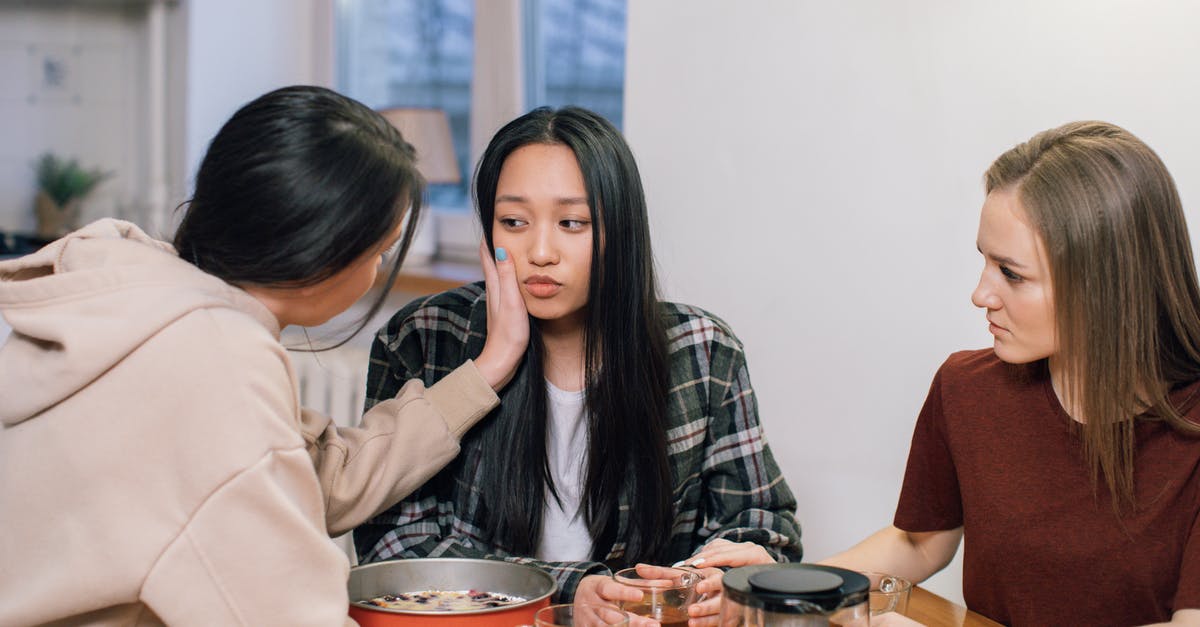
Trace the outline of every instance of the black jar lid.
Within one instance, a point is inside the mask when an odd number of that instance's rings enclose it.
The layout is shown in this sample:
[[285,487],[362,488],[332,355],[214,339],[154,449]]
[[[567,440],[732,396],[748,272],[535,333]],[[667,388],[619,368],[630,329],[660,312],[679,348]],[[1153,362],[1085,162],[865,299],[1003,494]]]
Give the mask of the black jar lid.
[[860,573],[835,567],[810,564],[772,564],[731,569],[723,577],[724,592],[729,601],[771,612],[795,614],[823,613],[866,602],[870,585],[868,578]]

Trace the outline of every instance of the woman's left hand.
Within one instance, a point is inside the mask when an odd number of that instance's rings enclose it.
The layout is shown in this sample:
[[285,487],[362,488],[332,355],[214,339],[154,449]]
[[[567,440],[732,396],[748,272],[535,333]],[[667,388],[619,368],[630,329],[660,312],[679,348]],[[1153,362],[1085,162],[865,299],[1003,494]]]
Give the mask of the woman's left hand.
[[697,584],[696,589],[700,601],[689,607],[689,627],[705,627],[718,625],[721,599],[723,570],[717,567],[736,567],[754,564],[770,564],[776,561],[761,545],[749,542],[736,543],[723,539],[714,539],[701,548],[697,553],[676,565],[694,569],[704,576],[703,580]]
[[775,560],[767,550],[760,545],[750,542],[741,542],[737,543],[722,539],[714,539],[705,544],[698,553],[678,564],[695,568],[726,567],[737,567],[756,564],[775,564]]
[[704,577],[696,586],[695,590],[699,601],[690,605],[688,609],[689,619],[688,623],[689,627],[712,627],[719,624],[719,615],[721,602],[722,582],[723,571],[717,568],[691,568]]

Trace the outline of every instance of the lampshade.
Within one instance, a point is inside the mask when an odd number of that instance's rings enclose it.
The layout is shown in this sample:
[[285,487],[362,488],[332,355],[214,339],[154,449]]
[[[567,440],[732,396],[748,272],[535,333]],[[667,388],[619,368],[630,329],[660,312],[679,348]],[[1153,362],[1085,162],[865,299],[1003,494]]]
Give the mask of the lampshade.
[[461,179],[447,116],[443,110],[427,108],[389,108],[380,110],[380,114],[399,130],[406,140],[413,145],[417,153],[417,167],[430,184],[458,183]]

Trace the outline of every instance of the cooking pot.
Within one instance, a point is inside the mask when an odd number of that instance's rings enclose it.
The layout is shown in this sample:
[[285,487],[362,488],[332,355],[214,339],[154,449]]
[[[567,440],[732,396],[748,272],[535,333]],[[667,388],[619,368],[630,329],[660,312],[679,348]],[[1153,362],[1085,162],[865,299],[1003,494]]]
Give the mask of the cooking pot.
[[[351,568],[349,580],[350,616],[362,627],[422,626],[439,627],[507,627],[532,623],[537,610],[549,605],[551,596],[556,590],[555,580],[545,571],[529,566],[494,560],[455,558],[426,558],[379,562]],[[360,602],[377,596],[429,590],[477,590],[524,598],[524,603],[477,610],[448,612],[387,609]]]

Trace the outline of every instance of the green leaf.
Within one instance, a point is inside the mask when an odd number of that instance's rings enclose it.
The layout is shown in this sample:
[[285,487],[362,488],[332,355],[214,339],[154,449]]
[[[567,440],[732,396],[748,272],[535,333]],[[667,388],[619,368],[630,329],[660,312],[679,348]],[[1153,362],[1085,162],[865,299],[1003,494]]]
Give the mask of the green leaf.
[[94,189],[98,184],[111,177],[113,173],[95,169],[88,170],[81,167],[76,159],[64,160],[51,153],[45,153],[32,164],[35,170],[38,187],[60,205],[64,205],[74,199],[84,197]]

